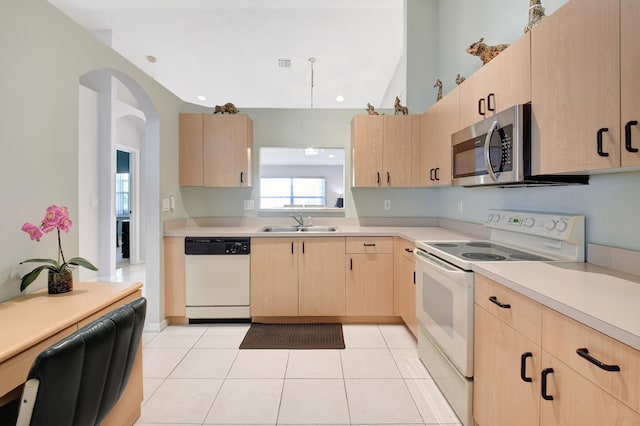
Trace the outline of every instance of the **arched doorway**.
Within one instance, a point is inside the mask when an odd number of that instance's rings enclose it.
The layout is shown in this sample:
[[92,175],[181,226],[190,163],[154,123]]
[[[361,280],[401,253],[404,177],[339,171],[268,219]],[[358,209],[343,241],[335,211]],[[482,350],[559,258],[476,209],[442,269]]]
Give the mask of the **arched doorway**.
[[80,130],[79,146],[80,154],[79,200],[80,212],[79,242],[82,253],[95,253],[99,272],[87,277],[88,272],[81,272],[80,280],[114,280],[116,273],[116,217],[115,196],[116,152],[118,145],[118,118],[133,114],[143,121],[144,130],[138,156],[139,168],[139,204],[137,233],[140,237],[139,245],[145,249],[139,258],[145,265],[144,293],[148,300],[148,307],[146,328],[152,330],[161,328],[163,313],[161,309],[160,272],[161,239],[159,209],[159,162],[160,158],[159,135],[159,116],[149,97],[135,80],[120,71],[109,69],[97,69],[80,76],[79,122]]

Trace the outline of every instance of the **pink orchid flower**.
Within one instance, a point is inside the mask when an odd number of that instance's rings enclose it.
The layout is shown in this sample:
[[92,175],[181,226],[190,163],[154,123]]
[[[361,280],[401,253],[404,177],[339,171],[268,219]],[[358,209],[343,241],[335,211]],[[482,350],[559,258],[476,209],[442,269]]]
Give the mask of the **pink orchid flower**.
[[55,205],[50,205],[47,209],[44,220],[43,218],[41,229],[44,233],[48,233],[55,229],[59,226],[60,222],[65,216],[68,218],[68,212],[66,207],[61,208]]
[[21,230],[28,233],[30,237],[31,240],[35,240],[39,241],[43,234],[37,226],[30,223],[26,223],[22,226]]

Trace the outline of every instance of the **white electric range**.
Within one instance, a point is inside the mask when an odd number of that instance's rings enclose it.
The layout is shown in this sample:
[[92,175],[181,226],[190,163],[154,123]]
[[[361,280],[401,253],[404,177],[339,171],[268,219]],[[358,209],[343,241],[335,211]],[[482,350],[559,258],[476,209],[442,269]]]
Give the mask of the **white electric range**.
[[472,265],[479,262],[525,262],[584,261],[585,251],[585,216],[573,215],[490,210],[484,223],[491,231],[489,240],[417,241],[415,253],[416,265],[416,298],[419,333],[418,341],[420,358],[464,425],[473,425],[472,413],[473,387],[473,361],[474,275]]

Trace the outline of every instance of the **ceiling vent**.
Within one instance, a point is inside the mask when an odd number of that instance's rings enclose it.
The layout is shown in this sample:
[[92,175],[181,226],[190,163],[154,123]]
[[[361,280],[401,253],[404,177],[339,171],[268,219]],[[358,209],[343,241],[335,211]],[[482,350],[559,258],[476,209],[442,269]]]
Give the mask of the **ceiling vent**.
[[289,59],[278,59],[278,66],[281,68],[291,68],[291,60]]

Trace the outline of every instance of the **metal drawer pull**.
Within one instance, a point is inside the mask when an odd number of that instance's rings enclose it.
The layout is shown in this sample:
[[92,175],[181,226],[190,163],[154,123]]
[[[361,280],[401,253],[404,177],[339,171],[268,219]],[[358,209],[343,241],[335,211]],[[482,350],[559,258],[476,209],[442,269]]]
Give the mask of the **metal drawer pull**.
[[580,348],[576,350],[577,354],[591,363],[604,370],[613,372],[614,371],[620,371],[620,367],[617,365],[607,365],[591,356],[587,348]]
[[553,373],[554,373],[554,369],[552,368],[547,368],[542,371],[541,378],[541,395],[543,399],[548,400],[552,400],[555,398],[551,395],[547,395],[547,378],[548,374]]
[[604,157],[608,157],[609,153],[603,151],[603,143],[602,136],[604,132],[608,132],[610,130],[607,128],[602,128],[597,131],[597,151],[598,155]]
[[533,356],[534,355],[530,352],[526,352],[521,355],[521,366],[520,373],[521,379],[525,382],[532,382],[532,378],[526,376],[526,359]]
[[504,304],[498,301],[496,296],[492,296],[488,298],[491,302],[495,304],[501,308],[506,309],[510,309],[512,305],[508,304]]
[[634,120],[627,122],[625,126],[625,146],[627,151],[630,152],[639,152],[638,148],[633,148],[632,145],[632,141],[631,126],[638,125],[638,121]]
[[376,244],[374,243],[364,243],[362,244],[366,247],[375,247]]
[[409,248],[405,248],[404,250],[409,253],[413,253],[413,249]]

